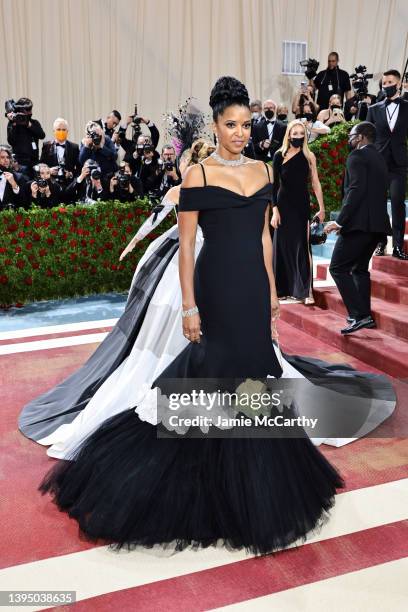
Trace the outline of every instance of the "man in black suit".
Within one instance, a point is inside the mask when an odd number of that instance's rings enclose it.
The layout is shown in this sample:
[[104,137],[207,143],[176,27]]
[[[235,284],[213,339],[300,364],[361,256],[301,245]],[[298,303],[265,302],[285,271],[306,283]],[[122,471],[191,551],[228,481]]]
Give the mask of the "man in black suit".
[[[368,109],[367,120],[373,123],[376,127],[376,147],[383,156],[387,164],[392,216],[393,256],[408,261],[408,255],[404,253],[404,240],[406,211],[405,206],[405,192],[407,179],[408,159],[407,145],[408,131],[408,101],[400,97],[401,76],[397,70],[389,70],[383,73],[382,82],[383,88],[386,98],[382,101],[373,105]],[[385,255],[386,241],[383,237],[380,241],[375,255]]]
[[276,112],[277,104],[272,100],[265,100],[263,104],[263,116],[256,122],[252,125],[252,140],[254,147],[255,157],[265,162],[272,161],[274,154],[282,145],[287,126],[282,122],[276,119]]
[[21,187],[23,186],[24,182],[22,175],[13,171],[11,164],[10,151],[5,147],[0,146],[0,211],[12,208],[22,205],[22,200]]
[[326,225],[325,232],[335,231],[340,233],[336,242],[329,269],[348,311],[348,326],[341,330],[341,334],[349,334],[363,328],[373,328],[377,326],[371,314],[370,299],[370,274],[368,270],[369,263],[379,239],[384,233],[391,234],[391,228],[387,211],[387,189],[388,179],[385,161],[374,145],[376,134],[376,127],[367,121],[354,125],[349,135],[349,145],[353,150],[347,158],[343,204],[336,222],[331,222]]
[[44,142],[41,155],[40,162],[49,166],[51,172],[51,176],[55,179],[56,177],[62,188],[66,187],[71,180],[80,173],[79,160],[79,145],[68,140],[68,124],[66,120],[62,118],[57,118],[53,123],[54,140]]

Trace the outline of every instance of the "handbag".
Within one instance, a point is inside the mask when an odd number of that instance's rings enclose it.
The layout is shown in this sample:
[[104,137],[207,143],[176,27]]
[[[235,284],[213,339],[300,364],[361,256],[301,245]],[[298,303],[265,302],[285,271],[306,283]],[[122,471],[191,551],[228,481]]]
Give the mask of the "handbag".
[[326,243],[327,235],[324,229],[324,224],[320,222],[318,218],[315,217],[312,221],[310,225],[310,236],[309,240],[311,245],[318,245]]

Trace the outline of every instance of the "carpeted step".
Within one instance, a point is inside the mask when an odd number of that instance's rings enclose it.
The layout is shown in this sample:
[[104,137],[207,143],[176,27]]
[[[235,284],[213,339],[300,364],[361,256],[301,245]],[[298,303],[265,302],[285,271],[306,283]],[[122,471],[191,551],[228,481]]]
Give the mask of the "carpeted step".
[[395,337],[380,329],[363,329],[349,336],[341,336],[340,331],[346,324],[344,316],[334,312],[322,309],[316,306],[308,307],[301,304],[281,305],[281,319],[295,327],[339,349],[344,352],[373,366],[394,377],[408,377],[408,341]]
[[[408,308],[395,303],[390,302],[377,298],[372,298],[371,303],[372,312],[377,324],[378,328],[399,338],[408,340]],[[314,287],[314,294],[316,305],[321,308],[329,310],[341,315],[345,318],[348,315],[342,299],[336,287]]]

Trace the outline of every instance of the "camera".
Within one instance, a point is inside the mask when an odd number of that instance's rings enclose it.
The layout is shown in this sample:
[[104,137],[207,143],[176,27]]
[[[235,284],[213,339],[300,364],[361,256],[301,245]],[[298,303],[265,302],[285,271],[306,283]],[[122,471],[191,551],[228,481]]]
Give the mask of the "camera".
[[96,146],[100,144],[102,140],[102,135],[97,133],[98,132],[94,131],[91,130],[86,132],[89,138],[91,138],[93,145],[97,145]]
[[90,163],[88,166],[88,167],[90,171],[90,177],[95,180],[100,180],[102,175],[100,168],[96,163]]
[[117,175],[118,185],[121,189],[126,189],[129,187],[130,181],[130,175],[125,172],[125,165],[122,161],[119,171]]
[[7,117],[8,114],[12,113],[12,117],[11,121],[19,125],[23,125],[27,126],[31,118],[32,114],[32,102],[27,98],[22,98],[16,102],[12,99],[6,100],[5,105],[5,116]]
[[150,153],[154,152],[154,150],[153,146],[149,144],[145,144],[143,147],[143,153]]
[[368,80],[373,78],[373,74],[368,74],[366,66],[360,65],[355,68],[355,73],[350,75],[350,79],[352,80],[352,84],[353,90],[358,100],[362,100],[368,93]]
[[168,172],[172,171],[174,169],[174,165],[172,161],[168,161],[164,162],[164,170]]
[[65,181],[65,162],[61,161],[58,165],[58,170],[56,180],[60,183],[64,183]]
[[306,59],[299,62],[301,67],[305,69],[304,70],[305,75],[308,79],[312,79],[316,76],[318,67],[319,67],[319,62],[312,58],[308,58],[310,59]]
[[131,128],[132,126],[132,140],[136,142],[139,136],[141,135],[142,131],[140,125],[141,121],[141,117],[138,114],[137,108],[137,104],[135,104],[134,107],[134,114],[129,116],[132,118]]

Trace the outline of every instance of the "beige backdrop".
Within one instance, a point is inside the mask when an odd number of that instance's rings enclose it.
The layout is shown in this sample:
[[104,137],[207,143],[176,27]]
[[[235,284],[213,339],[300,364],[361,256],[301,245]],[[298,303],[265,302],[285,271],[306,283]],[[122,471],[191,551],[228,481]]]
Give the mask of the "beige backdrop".
[[[362,63],[378,76],[381,70],[390,67],[402,68],[407,47],[408,0],[0,0],[0,51],[1,65],[0,98],[2,117],[0,121],[0,142],[6,141],[6,121],[3,112],[5,98],[27,96],[34,100],[34,116],[41,121],[47,136],[51,135],[53,118],[64,116],[71,125],[70,139],[79,141],[86,120],[104,115],[113,108],[129,114],[137,101],[140,114],[153,119],[161,129],[163,111],[174,109],[189,96],[197,97],[204,111],[208,111],[209,90],[219,75],[232,74],[245,82],[252,97],[270,97],[290,104],[294,88],[302,78],[281,75],[281,40],[308,41],[308,55],[317,58],[324,69],[328,52],[336,49],[340,54],[340,65],[351,73],[357,63]],[[370,90],[377,91],[377,83],[372,83]]]

